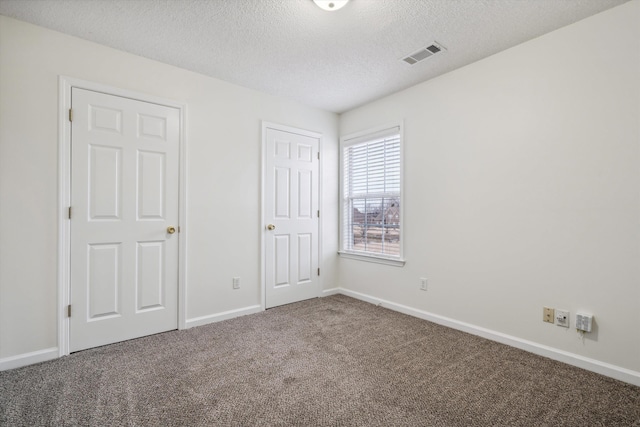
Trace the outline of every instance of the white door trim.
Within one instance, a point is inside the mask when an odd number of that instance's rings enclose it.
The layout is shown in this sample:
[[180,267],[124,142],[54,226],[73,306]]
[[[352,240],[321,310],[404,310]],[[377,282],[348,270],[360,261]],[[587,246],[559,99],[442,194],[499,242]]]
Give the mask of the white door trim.
[[261,284],[260,288],[261,292],[260,299],[261,310],[266,310],[266,265],[265,261],[266,251],[266,242],[264,230],[266,229],[266,223],[264,222],[265,212],[265,203],[266,163],[267,128],[315,138],[319,140],[318,149],[320,156],[318,167],[318,207],[320,211],[320,216],[318,219],[318,265],[321,274],[318,278],[318,297],[322,295],[323,283],[323,255],[322,251],[323,233],[322,235],[324,213],[323,206],[322,165],[323,167],[322,133],[310,131],[288,126],[265,121],[262,121],[261,167],[262,171],[261,176],[261,206],[259,223],[260,229],[260,278]]
[[59,101],[58,170],[58,272],[57,276],[58,292],[58,309],[57,313],[58,325],[58,353],[60,357],[69,354],[69,321],[66,308],[70,300],[70,222],[68,218],[68,209],[70,205],[71,185],[71,128],[68,114],[71,107],[71,89],[74,87],[166,106],[178,109],[180,113],[179,154],[180,181],[179,190],[179,226],[180,231],[178,269],[178,329],[186,329],[186,250],[187,246],[186,187],[186,172],[187,168],[186,147],[186,104],[149,95],[65,76],[59,76]]

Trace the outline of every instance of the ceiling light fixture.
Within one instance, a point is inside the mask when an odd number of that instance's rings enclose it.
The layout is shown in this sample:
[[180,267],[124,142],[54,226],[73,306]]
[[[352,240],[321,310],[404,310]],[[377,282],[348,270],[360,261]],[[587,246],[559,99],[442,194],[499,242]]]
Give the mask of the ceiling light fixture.
[[316,5],[324,10],[329,11],[334,11],[339,9],[343,7],[347,4],[349,0],[313,0]]

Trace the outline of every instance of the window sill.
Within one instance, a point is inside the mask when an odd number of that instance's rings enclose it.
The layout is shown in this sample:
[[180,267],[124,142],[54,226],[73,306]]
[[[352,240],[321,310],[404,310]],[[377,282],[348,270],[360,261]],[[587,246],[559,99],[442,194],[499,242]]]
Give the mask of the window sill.
[[368,262],[381,264],[394,266],[398,267],[402,267],[406,264],[404,259],[393,259],[371,255],[367,255],[356,253],[344,251],[338,251],[338,253],[341,257]]

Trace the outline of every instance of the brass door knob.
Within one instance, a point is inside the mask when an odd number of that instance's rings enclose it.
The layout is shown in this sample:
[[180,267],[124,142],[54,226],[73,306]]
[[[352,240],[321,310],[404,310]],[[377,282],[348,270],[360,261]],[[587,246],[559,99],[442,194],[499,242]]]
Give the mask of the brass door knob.
[[267,224],[267,229],[269,230],[273,230],[275,229],[275,225],[271,224],[269,224],[268,226]]
[[174,226],[171,226],[167,227],[167,233],[170,234],[174,234],[176,232],[176,228]]

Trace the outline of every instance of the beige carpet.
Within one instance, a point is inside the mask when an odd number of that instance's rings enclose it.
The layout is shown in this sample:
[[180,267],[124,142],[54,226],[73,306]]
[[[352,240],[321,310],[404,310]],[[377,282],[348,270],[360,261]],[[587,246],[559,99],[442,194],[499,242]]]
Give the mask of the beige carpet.
[[175,331],[76,353],[64,358],[11,371],[0,372],[0,424],[10,426],[118,425],[141,426],[552,426],[640,426],[640,388],[483,339],[342,296],[333,296],[280,307],[266,312],[183,331]]

